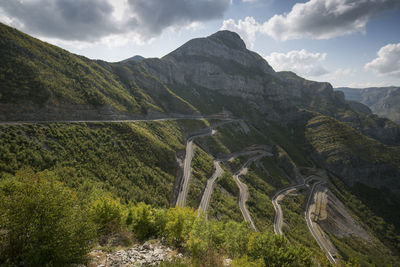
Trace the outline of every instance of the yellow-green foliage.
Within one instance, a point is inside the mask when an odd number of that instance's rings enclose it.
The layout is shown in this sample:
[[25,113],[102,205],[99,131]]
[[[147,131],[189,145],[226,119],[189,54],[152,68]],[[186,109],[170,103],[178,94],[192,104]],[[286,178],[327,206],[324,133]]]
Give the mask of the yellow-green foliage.
[[[182,112],[196,112],[196,108],[172,91],[160,81],[149,73],[143,66],[136,66],[141,71],[133,71],[121,64],[112,64],[88,59],[31,37],[17,30],[0,23],[0,63],[0,102],[10,103],[35,104],[41,106],[48,104],[55,106],[69,104],[87,104],[97,106],[109,106],[118,111],[147,114],[148,110]],[[138,81],[150,81],[156,89],[150,90]],[[121,74],[121,70],[130,75],[129,79]]]
[[249,241],[248,248],[248,254],[251,258],[256,259],[263,259],[265,266],[277,267],[290,266],[313,266],[311,251],[301,246],[295,245],[288,242],[283,236],[270,234],[266,233],[256,233],[251,236]]
[[19,266],[22,261],[24,266],[65,266],[75,263],[84,263],[95,233],[94,228],[90,222],[86,212],[76,194],[59,182],[54,180],[52,173],[48,172],[36,174],[26,171],[17,172],[16,177],[0,180],[0,266]]
[[281,202],[281,207],[284,215],[284,219],[286,223],[286,227],[283,227],[283,231],[286,237],[292,242],[297,244],[301,244],[313,250],[313,252],[317,253],[321,250],[318,245],[308,229],[306,222],[303,215],[305,203],[307,199],[306,195],[300,194],[295,196],[287,195]]
[[199,206],[204,188],[206,187],[207,181],[212,175],[214,168],[214,166],[212,158],[200,148],[196,146],[194,156],[192,162],[192,174],[189,186],[187,198],[187,205],[190,207],[196,208]]
[[234,259],[232,263],[232,267],[260,267],[265,266],[262,260],[263,259],[259,259],[255,261],[253,261],[249,260],[247,255],[244,256],[239,258]]
[[276,188],[271,185],[272,178],[267,175],[262,169],[256,166],[256,164],[252,164],[249,169],[248,173],[243,177],[244,181],[248,187],[249,193],[249,198],[247,202],[248,208],[251,213],[255,223],[258,229],[263,230],[267,230],[272,231],[272,224],[274,217],[275,212],[271,201],[270,197],[276,189],[281,188],[281,187]]
[[164,235],[170,243],[177,246],[181,246],[183,242],[187,241],[188,236],[192,228],[192,226],[197,216],[197,212],[192,209],[188,208],[182,208],[177,207],[175,208],[171,208],[167,210],[166,217],[166,222]]
[[91,205],[89,212],[92,219],[97,226],[98,230],[100,234],[111,234],[119,231],[121,227],[122,223],[122,208],[119,200],[112,199],[110,196],[102,196],[94,201]]
[[[295,248],[280,237],[267,233],[254,233],[249,227],[248,223],[238,223],[231,221],[208,221],[203,214],[198,215],[195,210],[188,208],[180,208],[158,209],[143,203],[124,205],[118,200],[103,194],[79,199],[75,193],[53,178],[53,173],[49,172],[38,173],[26,172],[18,172],[16,177],[10,177],[0,181],[0,253],[0,265],[18,265],[22,262],[28,266],[67,266],[71,264],[84,263],[88,252],[95,244],[97,238],[112,237],[130,229],[139,240],[144,241],[149,238],[163,238],[170,246],[174,246],[190,257],[189,261],[191,266],[223,266],[223,258],[241,258],[234,261],[265,266],[291,266],[304,266],[303,262],[311,262],[311,256],[306,248],[301,247]],[[167,266],[186,266],[178,261]]]
[[240,222],[244,219],[240,211],[238,204],[239,191],[236,184],[233,179],[232,174],[225,169],[225,173],[218,179],[216,184],[214,187],[209,206],[208,213],[210,217],[225,221],[228,220],[233,220],[237,222]]
[[183,148],[181,130],[175,121],[166,121],[162,122],[114,123],[31,124],[8,126],[0,126],[0,174],[13,173],[22,168],[30,168],[36,171],[41,171],[46,169],[53,170],[57,179],[64,181],[71,187],[77,188],[81,187],[89,192],[96,187],[100,187],[118,197],[124,202],[131,201],[137,202],[141,201],[158,206],[169,206],[174,179],[178,168],[175,157],[175,151]]
[[133,205],[128,208],[128,213],[125,221],[127,225],[134,233],[137,239],[142,241],[159,235],[164,231],[166,222],[166,212],[160,209],[156,209],[142,202],[141,202],[136,205]]
[[315,150],[326,157],[328,162],[332,162],[341,161],[345,163],[348,163],[355,157],[365,161],[373,163],[384,162],[390,163],[400,169],[400,157],[399,148],[394,148],[388,147],[373,139],[361,134],[346,124],[329,117],[321,115],[317,115],[308,121],[306,128],[306,137],[310,142]]

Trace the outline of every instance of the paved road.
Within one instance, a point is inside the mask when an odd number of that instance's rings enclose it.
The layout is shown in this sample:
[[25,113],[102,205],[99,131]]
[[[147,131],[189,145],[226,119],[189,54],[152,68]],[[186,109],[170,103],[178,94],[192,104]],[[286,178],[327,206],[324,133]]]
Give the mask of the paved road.
[[281,207],[279,203],[290,191],[295,190],[298,188],[305,187],[310,180],[315,178],[315,176],[310,176],[305,179],[300,175],[301,177],[302,183],[284,188],[276,193],[273,197],[272,199],[272,203],[274,207],[275,212],[274,223],[274,230],[275,234],[283,235],[282,229],[283,219],[283,213]]
[[335,258],[329,249],[327,243],[329,242],[324,240],[324,239],[315,228],[312,220],[311,217],[312,212],[310,208],[313,202],[315,190],[318,186],[320,186],[326,182],[322,180],[314,184],[310,193],[306,208],[305,218],[306,220],[307,226],[315,239],[320,247],[322,249],[329,260],[333,265],[336,265],[337,263]]
[[237,152],[227,155],[223,156],[216,160],[214,160],[215,171],[211,178],[207,181],[206,189],[204,191],[199,207],[199,211],[202,210],[200,211],[206,212],[208,208],[212,193],[213,189],[213,186],[215,182],[224,172],[220,165],[220,161],[225,161],[233,159],[233,158],[245,155],[250,155],[259,153],[264,155],[267,156],[272,156],[272,154],[264,150],[254,150],[250,151]]
[[196,135],[193,136],[188,139],[186,145],[186,152],[184,161],[183,178],[183,183],[181,188],[180,189],[176,203],[176,206],[183,207],[181,208],[185,207],[188,190],[188,188],[191,176],[191,170],[192,172],[191,165],[194,151],[193,148],[193,139],[199,137],[205,136],[212,135],[216,132],[214,129],[210,129],[208,132]]
[[305,219],[309,230],[319,245],[326,255],[329,260],[332,264],[336,265],[336,260],[333,256],[334,253],[329,250],[327,243],[330,243],[324,239],[324,237],[319,234],[319,230],[317,232],[311,219],[311,207],[314,198],[315,188],[325,183],[325,181],[318,176],[312,175],[303,180],[303,183],[291,186],[283,189],[279,191],[273,196],[272,201],[275,210],[274,227],[274,232],[277,234],[282,235],[283,213],[279,201],[283,199],[291,190],[295,190],[299,188],[307,186],[308,182],[311,180],[317,180],[317,182],[313,184],[306,207]]
[[224,171],[221,167],[219,161],[214,160],[215,171],[210,179],[208,179],[207,184],[202,197],[199,207],[199,212],[201,211],[206,212],[208,208],[212,193],[214,184],[217,179],[224,173]]
[[46,120],[42,121],[38,120],[30,121],[0,121],[0,125],[8,125],[31,124],[39,124],[60,123],[115,123],[128,122],[155,121],[178,120],[182,120],[205,119],[215,119],[231,121],[242,121],[239,119],[234,119],[226,117],[218,117],[215,115],[206,116],[186,115],[177,115],[173,116],[168,116],[156,118],[145,118],[129,119],[105,120]]
[[251,155],[258,153],[262,154],[265,156],[274,156],[271,153],[264,150],[258,149],[254,150],[251,150],[247,151],[237,152],[230,154],[221,156],[217,159],[220,161],[228,161],[240,156]]
[[[248,199],[249,195],[247,185],[240,181],[239,176],[247,173],[247,168],[251,163],[260,159],[265,156],[269,156],[273,154],[267,153],[269,152],[262,151],[261,155],[256,156],[249,159],[248,160],[242,167],[239,171],[234,174],[233,177],[240,190],[239,201],[239,206],[242,214],[245,220],[250,223],[250,227],[256,231],[257,231],[257,229],[255,225],[247,208],[246,203]],[[261,153],[258,151],[254,152],[257,153]]]
[[278,192],[273,196],[272,201],[275,210],[274,225],[274,230],[275,234],[283,235],[282,229],[283,219],[283,213],[281,207],[279,203],[289,192],[298,188],[303,187],[306,185],[304,184],[299,184],[297,185],[291,186],[283,189]]

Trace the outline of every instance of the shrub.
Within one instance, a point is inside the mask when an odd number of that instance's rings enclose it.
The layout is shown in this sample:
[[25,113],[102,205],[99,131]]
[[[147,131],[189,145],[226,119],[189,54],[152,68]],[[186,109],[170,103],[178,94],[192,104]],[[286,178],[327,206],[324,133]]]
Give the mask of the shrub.
[[154,236],[158,233],[155,224],[155,220],[156,210],[151,207],[151,206],[144,203],[139,203],[135,206],[132,206],[129,210],[128,217],[126,221],[127,224],[131,229],[139,240],[143,241],[147,239],[152,236]]
[[98,233],[102,235],[107,235],[117,233],[121,229],[122,221],[122,213],[123,209],[119,201],[112,198],[108,196],[103,196],[91,203],[90,213],[92,220],[96,224]]
[[265,265],[273,267],[292,266],[312,266],[312,255],[309,250],[302,246],[297,246],[289,243],[284,237],[279,235],[275,235],[264,232],[265,233],[255,233],[250,237],[248,245],[248,254],[251,258],[255,259],[263,259]]
[[1,235],[0,252],[0,265],[49,266],[59,266],[85,262],[94,234],[93,228],[85,215],[85,211],[79,204],[79,198],[61,183],[50,179],[51,173],[41,173],[35,174],[29,171],[17,172],[16,177],[4,179],[0,183],[0,231]]
[[181,208],[177,207],[175,208],[171,208],[167,210],[166,217],[166,222],[165,229],[163,235],[166,237],[168,242],[176,246],[181,246],[187,239],[188,235],[192,228],[192,226],[196,218],[197,214],[193,209],[187,208]]

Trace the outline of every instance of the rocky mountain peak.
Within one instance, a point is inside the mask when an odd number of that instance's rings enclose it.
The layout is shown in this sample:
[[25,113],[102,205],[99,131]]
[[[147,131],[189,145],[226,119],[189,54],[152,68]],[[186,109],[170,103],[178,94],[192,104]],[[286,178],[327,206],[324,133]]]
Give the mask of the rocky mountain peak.
[[210,39],[219,42],[221,42],[225,45],[235,49],[246,49],[246,46],[244,42],[241,38],[237,33],[226,30],[216,32],[208,37]]

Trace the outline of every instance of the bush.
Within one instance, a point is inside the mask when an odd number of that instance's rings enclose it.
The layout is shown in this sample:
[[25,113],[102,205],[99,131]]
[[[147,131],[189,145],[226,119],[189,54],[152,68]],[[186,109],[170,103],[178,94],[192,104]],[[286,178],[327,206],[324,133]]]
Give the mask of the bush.
[[168,242],[176,246],[181,246],[187,240],[189,232],[191,231],[192,227],[197,215],[193,209],[187,208],[183,208],[176,207],[178,208],[171,208],[167,210],[166,217],[166,222],[165,229],[163,234],[167,239]]
[[239,258],[235,258],[232,263],[232,267],[261,267],[265,266],[262,260],[260,259],[259,259],[255,261],[250,261],[247,256],[248,255],[245,255]]
[[76,195],[62,184],[51,179],[51,173],[41,173],[37,174],[27,171],[17,173],[15,177],[0,181],[0,256],[0,265],[49,266],[59,266],[85,262],[94,234],[93,228],[85,215],[85,211],[79,204],[79,200]]
[[277,267],[290,266],[312,266],[312,255],[310,251],[306,248],[302,246],[298,246],[290,244],[288,242],[284,237],[279,235],[275,235],[264,232],[265,233],[254,233],[250,238],[248,245],[248,255],[253,259],[263,259],[265,266]]
[[157,215],[156,209],[152,208],[151,206],[144,203],[139,203],[135,206],[133,206],[129,209],[127,218],[126,223],[134,233],[137,239],[144,241],[152,236],[156,236],[157,232],[156,225],[156,213]]
[[121,229],[122,221],[122,212],[123,210],[119,200],[116,200],[108,196],[103,196],[93,202],[90,209],[90,216],[97,227],[97,230],[100,235],[107,235],[117,233]]

